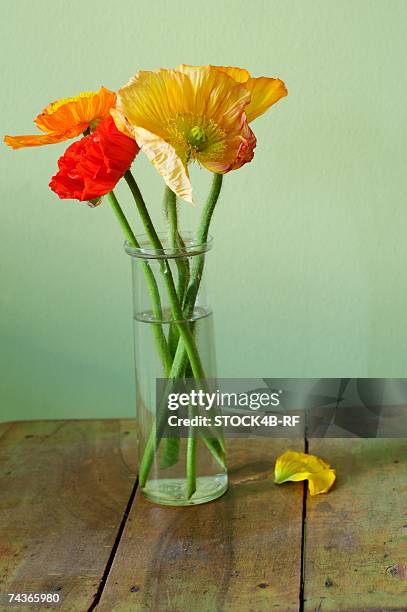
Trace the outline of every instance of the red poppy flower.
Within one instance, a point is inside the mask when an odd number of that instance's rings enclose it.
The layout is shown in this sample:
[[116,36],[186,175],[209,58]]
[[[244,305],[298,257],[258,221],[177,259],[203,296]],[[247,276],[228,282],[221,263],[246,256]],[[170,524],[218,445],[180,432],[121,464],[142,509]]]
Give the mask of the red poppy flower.
[[102,196],[111,191],[130,166],[139,149],[136,141],[120,132],[116,127],[113,120],[110,116],[100,122],[95,131],[70,145],[58,162],[59,171],[51,180],[49,187],[62,199],[76,199],[82,201],[98,200]]

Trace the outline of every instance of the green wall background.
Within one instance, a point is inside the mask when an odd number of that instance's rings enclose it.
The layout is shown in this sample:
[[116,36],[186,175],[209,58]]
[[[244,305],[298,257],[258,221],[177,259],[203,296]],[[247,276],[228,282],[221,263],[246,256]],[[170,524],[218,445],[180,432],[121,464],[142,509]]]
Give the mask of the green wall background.
[[[179,63],[239,65],[249,68],[255,75],[279,76],[286,81],[290,95],[252,125],[259,140],[254,162],[228,176],[212,229],[216,242],[209,273],[216,328],[219,374],[226,376],[370,376],[407,377],[406,351],[407,171],[407,87],[406,58],[407,2],[403,0],[275,0],[182,2],[117,0],[3,0],[1,44],[3,133],[32,133],[32,119],[49,101],[101,86],[117,89],[139,69],[175,66]],[[46,187],[66,144],[13,152],[1,146],[1,410],[2,419],[132,416],[134,400],[129,262],[123,252],[120,232],[107,205],[93,210],[74,202],[60,201]],[[134,169],[159,222],[162,180],[140,155]],[[201,202],[211,177],[196,168],[192,176]],[[183,228],[195,225],[200,203],[196,209],[183,205]],[[131,213],[131,203],[124,188],[118,191]]]

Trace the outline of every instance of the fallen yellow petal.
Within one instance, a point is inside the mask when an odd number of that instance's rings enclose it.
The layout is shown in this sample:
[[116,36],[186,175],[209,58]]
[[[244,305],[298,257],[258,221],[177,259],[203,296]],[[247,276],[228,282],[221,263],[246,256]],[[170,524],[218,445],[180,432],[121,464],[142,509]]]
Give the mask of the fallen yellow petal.
[[315,495],[328,492],[335,481],[336,477],[335,470],[331,469],[329,464],[317,456],[289,450],[277,458],[275,466],[275,484],[281,484],[288,481],[302,481],[307,479],[309,482],[309,490],[311,495]]

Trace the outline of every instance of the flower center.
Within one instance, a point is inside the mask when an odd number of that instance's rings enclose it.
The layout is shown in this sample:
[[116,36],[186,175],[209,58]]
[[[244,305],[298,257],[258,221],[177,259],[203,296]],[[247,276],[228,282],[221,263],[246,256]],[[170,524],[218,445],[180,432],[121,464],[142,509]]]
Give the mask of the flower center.
[[190,129],[186,137],[188,144],[195,148],[197,152],[201,152],[204,149],[207,142],[207,136],[203,127],[198,125],[196,125]]
[[224,130],[215,123],[212,118],[187,113],[177,115],[168,120],[167,130],[169,142],[186,165],[194,161],[200,162],[219,159],[222,155],[226,147]]
[[89,128],[90,132],[94,132],[101,120],[100,118],[96,118],[89,122]]

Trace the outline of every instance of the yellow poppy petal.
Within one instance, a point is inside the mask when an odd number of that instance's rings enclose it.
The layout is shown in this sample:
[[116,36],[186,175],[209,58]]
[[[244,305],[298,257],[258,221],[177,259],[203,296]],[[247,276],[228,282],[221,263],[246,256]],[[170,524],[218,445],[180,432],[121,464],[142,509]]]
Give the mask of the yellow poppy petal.
[[247,70],[235,67],[214,66],[219,70],[224,72],[233,78],[236,82],[245,84],[251,95],[251,100],[245,110],[248,122],[252,121],[267,110],[272,105],[288,93],[284,82],[279,79],[265,77],[253,78]]
[[245,117],[243,117],[242,125],[242,129],[240,133],[236,135],[236,145],[229,147],[228,155],[223,155],[221,161],[203,161],[202,165],[210,171],[223,174],[241,167],[252,160],[254,155],[254,149],[256,146],[256,137],[248,125]]
[[194,95],[191,82],[186,75],[176,71],[163,69],[156,72],[140,71],[118,92],[117,108],[126,118],[130,125],[143,128],[163,138],[168,137],[168,120],[172,117],[193,112],[193,103]]
[[142,128],[134,127],[133,129],[136,140],[141,149],[147,156],[149,160],[161,175],[168,186],[178,197],[192,203],[192,187],[190,182],[187,168],[183,163],[173,147],[158,136]]
[[127,136],[131,138],[135,139],[134,130],[128,122],[123,114],[115,108],[113,108],[109,111],[112,117],[118,130]]
[[334,469],[327,469],[320,472],[308,476],[309,488],[311,496],[323,493],[327,493],[335,482],[336,476]]
[[252,121],[262,114],[271,106],[283,97],[289,94],[283,80],[265,77],[260,77],[258,78],[249,78],[245,85],[251,95],[251,99],[245,110],[248,122]]
[[212,66],[215,68],[227,74],[237,82],[239,83],[243,83],[247,82],[250,77],[250,72],[245,69],[240,68],[236,67],[224,66]]
[[[217,66],[211,65],[207,68],[215,69],[219,71],[227,74],[237,83],[245,83],[250,77],[250,72],[244,69],[238,67],[224,66]],[[197,66],[182,64],[175,69],[179,71],[187,73],[195,70],[199,70],[205,67],[201,66]]]
[[288,451],[276,459],[275,468],[275,483],[280,484],[289,481],[302,481],[308,479],[309,483],[309,489],[311,495],[328,492],[334,483],[336,478],[335,471],[330,468],[329,464],[317,456],[293,451]]
[[203,116],[214,119],[219,126],[226,131],[237,125],[240,127],[242,113],[251,99],[246,87],[238,83],[234,85],[229,78],[225,77],[225,72],[220,71],[211,66],[194,66],[182,65],[183,74],[188,76],[193,90],[190,108],[196,116]]

